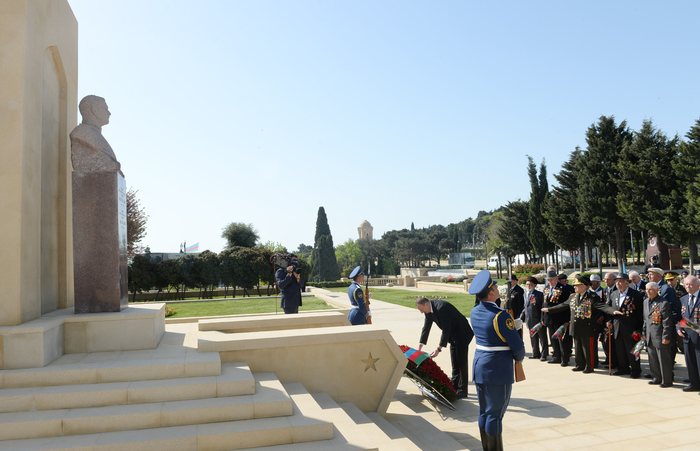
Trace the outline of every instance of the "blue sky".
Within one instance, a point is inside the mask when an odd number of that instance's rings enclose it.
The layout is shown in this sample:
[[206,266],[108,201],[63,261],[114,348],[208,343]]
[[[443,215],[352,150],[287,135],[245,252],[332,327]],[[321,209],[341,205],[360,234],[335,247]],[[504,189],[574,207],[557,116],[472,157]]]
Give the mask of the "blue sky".
[[106,98],[113,117],[103,131],[121,163],[129,187],[136,189],[149,218],[145,243],[155,252],[176,252],[181,241],[218,252],[225,246],[220,230],[230,222],[253,223],[263,241],[278,241],[293,251],[300,243],[313,244],[317,210],[324,205],[336,245],[357,236],[357,226],[366,218],[374,227],[375,239],[388,230],[457,222],[512,201],[529,198],[526,155],[546,161],[551,181],[575,146],[585,147],[584,131],[602,115],[613,115],[637,130],[648,117],[665,133],[684,135],[700,116],[698,2],[628,2],[320,1],[252,1],[68,0],[79,23],[79,98],[92,93]]

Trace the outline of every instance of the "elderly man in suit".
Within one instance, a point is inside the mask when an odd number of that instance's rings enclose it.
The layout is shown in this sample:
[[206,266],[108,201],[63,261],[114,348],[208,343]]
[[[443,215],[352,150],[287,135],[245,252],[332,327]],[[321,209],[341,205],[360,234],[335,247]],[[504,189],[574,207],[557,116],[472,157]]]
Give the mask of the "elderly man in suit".
[[631,378],[639,378],[641,374],[640,362],[632,357],[631,352],[636,343],[632,336],[634,332],[641,331],[643,323],[643,299],[640,293],[630,287],[629,279],[627,274],[621,273],[616,276],[616,284],[617,290],[612,293],[609,301],[610,307],[622,312],[622,315],[608,316],[608,326],[612,330],[615,341],[618,364],[618,369],[613,375],[625,375],[629,374]]
[[[695,392],[700,391],[700,337],[698,333],[690,328],[685,328],[678,326],[677,331],[679,336],[683,337],[684,347],[684,353],[690,384],[682,389],[686,392]],[[700,320],[700,283],[695,276],[687,276],[684,281],[685,287],[687,294],[681,298],[682,310],[682,318],[691,321],[697,325]]]
[[[538,282],[536,278],[529,276],[526,281],[526,290],[524,293],[524,300],[525,304],[520,316],[520,320],[527,325],[528,329],[530,330],[542,322],[541,315],[544,300],[543,293],[537,290],[536,287]],[[546,361],[549,353],[548,348],[547,327],[542,327],[535,334],[530,337],[533,351],[533,355],[529,358],[534,359],[538,358],[542,361]]]
[[[614,369],[618,367],[614,336],[603,335],[601,342],[607,360],[602,365],[607,365]],[[604,277],[605,286],[603,290],[602,300],[608,305],[611,306],[610,298],[612,293],[617,290],[615,282],[615,274],[612,272],[607,272]],[[604,327],[606,317],[604,317],[602,323]],[[608,329],[610,332],[612,335],[612,330]]]
[[646,283],[645,281],[641,279],[640,274],[636,271],[630,271],[628,274],[632,288],[641,293],[645,293],[645,289]]
[[451,381],[457,390],[457,398],[465,398],[468,394],[468,346],[474,337],[474,333],[466,317],[451,304],[445,301],[437,300],[430,300],[421,296],[416,302],[417,309],[425,315],[424,325],[421,334],[418,348],[419,352],[427,343],[428,338],[433,322],[442,330],[439,346],[429,355],[436,357],[450,342],[450,353],[452,369]]
[[650,370],[653,378],[648,384],[659,385],[663,388],[671,387],[673,383],[673,350],[674,328],[673,314],[670,303],[659,294],[658,284],[650,281],[646,286],[647,298],[644,299],[644,323],[642,333],[647,342]]
[[[544,307],[550,308],[566,302],[570,294],[569,290],[558,281],[556,270],[547,272],[547,280],[548,284],[544,290]],[[571,356],[573,340],[569,334],[565,334],[562,339],[558,339],[552,343],[552,350],[553,358],[549,363],[555,364],[558,363],[563,367],[567,367]],[[569,311],[562,311],[557,313],[547,313],[543,314],[543,322],[547,327],[549,336],[554,335],[558,328],[569,321]]]

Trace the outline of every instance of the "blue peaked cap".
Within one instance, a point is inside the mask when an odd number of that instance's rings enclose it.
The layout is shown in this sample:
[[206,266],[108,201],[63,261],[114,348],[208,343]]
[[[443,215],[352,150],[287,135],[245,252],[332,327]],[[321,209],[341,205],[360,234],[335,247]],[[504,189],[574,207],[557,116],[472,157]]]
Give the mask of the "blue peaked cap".
[[364,274],[361,271],[360,266],[356,266],[350,274],[349,277],[350,279],[354,279],[356,277],[360,274]]
[[482,270],[475,276],[472,282],[469,286],[468,292],[472,295],[476,295],[480,293],[485,290],[490,289],[494,285],[498,283],[491,278],[490,272],[487,270]]

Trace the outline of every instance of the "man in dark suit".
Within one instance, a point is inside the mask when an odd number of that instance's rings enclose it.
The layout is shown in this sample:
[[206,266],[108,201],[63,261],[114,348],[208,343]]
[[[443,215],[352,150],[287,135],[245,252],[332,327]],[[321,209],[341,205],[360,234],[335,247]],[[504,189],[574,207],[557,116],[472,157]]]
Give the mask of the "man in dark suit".
[[[683,388],[683,391],[690,392],[700,391],[700,337],[697,332],[689,328],[683,328],[679,326],[677,330],[678,335],[683,337],[684,347],[684,353],[690,384]],[[695,276],[687,276],[684,281],[685,288],[688,294],[681,298],[682,310],[682,318],[693,322],[697,325],[700,320],[700,284],[698,280]]]
[[565,287],[566,291],[567,289],[570,295],[574,294],[575,291],[573,285],[569,284],[568,281],[568,277],[565,273],[561,273],[557,276],[558,278],[558,282]]
[[[544,290],[544,307],[550,308],[566,302],[570,294],[568,289],[558,281],[556,271],[548,271],[547,276],[548,285]],[[553,340],[552,347],[552,351],[553,359],[548,363],[559,363],[563,367],[567,367],[572,350],[572,338],[567,332],[562,339]],[[543,322],[547,327],[549,336],[554,335],[558,328],[569,320],[569,312],[567,310],[556,313],[543,313]]]
[[[602,363],[612,368],[617,368],[618,364],[614,337],[604,334],[601,341],[605,356],[606,356],[606,361]],[[608,306],[612,306],[610,298],[612,293],[617,290],[615,283],[615,274],[611,272],[607,272],[604,278],[605,284],[606,285],[603,289],[603,294],[602,299]],[[605,324],[606,317],[599,318],[603,326]],[[612,329],[608,328],[609,332],[612,333]]]
[[468,345],[474,337],[474,333],[466,317],[451,304],[445,301],[435,300],[430,301],[424,297],[420,297],[416,302],[417,309],[425,315],[424,325],[421,334],[418,348],[419,352],[427,342],[433,322],[442,330],[439,346],[430,355],[435,358],[449,342],[452,371],[452,382],[457,390],[457,398],[465,398],[468,394]]
[[[518,283],[518,278],[514,273],[511,277],[511,285],[510,296],[505,303],[505,310],[509,312],[513,318],[518,318],[520,317],[524,307],[524,290]],[[522,339],[522,328],[518,330],[518,332]]]
[[649,361],[649,365],[652,376],[651,385],[659,385],[663,388],[671,387],[673,383],[673,351],[674,327],[673,315],[670,303],[666,299],[659,295],[658,284],[650,281],[646,286],[647,298],[644,299],[644,323],[642,331],[643,338],[646,339]]
[[630,280],[630,284],[632,288],[641,293],[645,293],[646,282],[640,278],[640,274],[636,271],[630,271],[628,274]]
[[[542,292],[535,290],[538,282],[536,278],[531,276],[527,278],[526,285],[527,290],[524,295],[525,305],[520,317],[521,321],[526,324],[529,330],[542,323],[541,315],[544,299]],[[533,355],[529,358],[534,359],[538,358],[542,361],[546,361],[549,354],[548,348],[547,327],[541,327],[538,332],[530,337],[533,353]]]
[[610,295],[610,305],[614,310],[622,312],[622,315],[608,316],[608,327],[612,329],[615,341],[618,364],[618,369],[613,375],[628,375],[635,379],[640,377],[641,371],[640,362],[630,354],[636,343],[632,336],[634,332],[641,332],[643,321],[643,299],[640,293],[630,287],[628,275],[621,273],[616,276],[616,284],[617,290]]

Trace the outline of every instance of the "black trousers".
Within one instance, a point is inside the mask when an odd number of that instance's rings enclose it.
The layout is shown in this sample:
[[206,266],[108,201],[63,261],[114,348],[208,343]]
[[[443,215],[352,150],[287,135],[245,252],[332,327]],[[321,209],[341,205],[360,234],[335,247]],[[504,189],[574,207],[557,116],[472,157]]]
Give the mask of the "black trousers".
[[286,314],[297,314],[299,310],[299,306],[295,306],[295,307],[284,308],[285,315]]
[[575,366],[582,369],[591,370],[596,366],[597,362],[595,357],[597,356],[597,342],[595,337],[574,337],[575,347]]
[[690,385],[696,387],[700,388],[700,369],[699,365],[700,361],[700,346],[695,346],[692,342],[688,341],[687,343],[684,343],[684,353],[688,375],[690,381]]
[[464,393],[465,395],[468,394],[468,381],[469,375],[468,366],[469,360],[468,353],[468,345],[458,345],[450,342],[450,353],[452,369],[452,375],[451,380],[456,390]]
[[673,384],[673,356],[675,347],[675,343],[670,343],[666,345],[661,344],[660,348],[655,348],[650,339],[648,346],[647,347],[650,371],[654,380],[660,381],[664,384]]
[[[563,338],[561,339],[552,339],[552,355],[554,361],[568,362],[570,358],[572,351],[573,340],[567,329]],[[547,326],[548,332],[550,337],[554,335],[554,334],[561,325],[560,323],[553,326]]]
[[547,333],[548,333],[547,327],[542,327],[536,334],[530,337],[533,353],[533,358],[548,357],[549,354]]
[[616,349],[618,364],[618,371],[624,372],[631,371],[631,375],[637,375],[641,373],[640,361],[635,358],[631,353],[632,350],[637,342],[632,338],[631,334],[625,332],[621,330],[614,342]]

